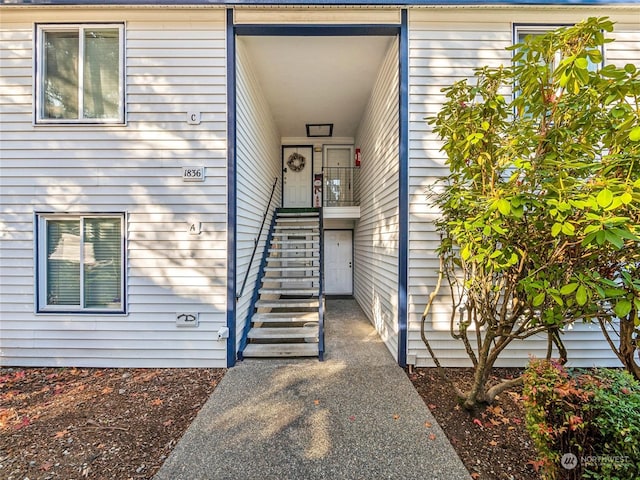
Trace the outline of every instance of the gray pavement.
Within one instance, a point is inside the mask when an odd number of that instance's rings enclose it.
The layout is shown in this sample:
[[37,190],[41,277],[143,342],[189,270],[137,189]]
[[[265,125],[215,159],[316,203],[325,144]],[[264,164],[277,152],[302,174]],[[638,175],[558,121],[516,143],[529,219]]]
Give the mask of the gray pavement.
[[464,466],[402,369],[398,366],[354,300],[328,300],[326,318],[326,353],[324,362],[313,360],[246,360],[229,370],[156,476],[155,480],[241,479],[252,480],[275,479],[351,479],[454,480],[471,478]]

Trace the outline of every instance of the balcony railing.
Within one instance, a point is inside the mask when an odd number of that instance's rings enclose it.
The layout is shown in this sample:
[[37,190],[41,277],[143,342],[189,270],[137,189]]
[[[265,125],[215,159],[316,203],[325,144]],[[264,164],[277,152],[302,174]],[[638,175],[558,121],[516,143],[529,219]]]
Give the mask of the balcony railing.
[[360,169],[349,167],[323,167],[323,207],[336,207],[359,206],[359,179]]

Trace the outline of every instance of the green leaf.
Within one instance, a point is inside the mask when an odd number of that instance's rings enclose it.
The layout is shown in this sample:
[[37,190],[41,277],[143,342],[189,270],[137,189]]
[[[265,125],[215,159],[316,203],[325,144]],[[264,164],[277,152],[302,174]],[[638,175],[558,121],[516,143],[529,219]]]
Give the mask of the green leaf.
[[575,227],[570,223],[566,223],[562,225],[562,231],[565,235],[572,236],[575,234]]
[[577,288],[576,295],[576,301],[580,307],[586,304],[588,297],[586,288],[582,285],[581,285]]
[[563,226],[563,225],[559,223],[556,223],[552,226],[551,233],[553,237],[557,237],[561,231]]
[[624,66],[624,70],[628,73],[630,74],[634,74],[635,73],[637,69],[635,65],[631,63],[629,63]]
[[[628,205],[632,202],[633,198],[631,194],[628,192],[624,192],[620,197],[621,200],[623,204]],[[638,127],[639,133],[640,135],[640,127]]]
[[558,305],[562,307],[563,305],[564,307],[564,303],[562,299],[559,295],[553,294],[551,294],[551,296]]
[[496,205],[499,211],[502,215],[508,215],[511,211],[511,206],[508,200],[504,199],[498,199],[496,203]]
[[629,135],[629,139],[634,142],[640,141],[640,126],[636,126],[630,131]]
[[471,255],[469,245],[465,245],[465,246],[460,253],[460,255],[463,260],[467,260]]
[[560,293],[563,295],[568,295],[574,292],[579,285],[578,283],[571,283],[564,286],[560,289]]
[[536,295],[533,299],[532,303],[534,307],[537,307],[541,305],[544,301],[546,296],[545,292],[540,292],[540,293]]
[[605,237],[607,241],[618,249],[621,249],[624,245],[624,240],[619,236],[614,233],[610,230],[606,230],[605,233]]
[[579,58],[575,60],[574,65],[579,69],[583,69],[583,70],[588,68],[588,60],[585,58]]
[[598,205],[604,208],[605,208],[611,204],[613,200],[613,194],[610,190],[606,188],[599,192],[596,199],[598,204]]
[[632,308],[632,302],[626,299],[622,299],[624,300],[619,301],[614,308],[615,315],[619,318],[623,318],[627,316],[630,312]]

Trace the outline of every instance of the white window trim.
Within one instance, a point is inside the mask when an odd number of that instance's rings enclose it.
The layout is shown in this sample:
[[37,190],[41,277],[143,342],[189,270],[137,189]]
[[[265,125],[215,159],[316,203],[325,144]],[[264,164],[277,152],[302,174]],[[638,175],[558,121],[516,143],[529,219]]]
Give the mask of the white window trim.
[[[568,27],[572,25],[569,23],[564,23],[542,24],[538,23],[534,24],[525,24],[527,23],[520,24],[514,23],[512,26],[512,33],[513,37],[512,42],[514,45],[521,42],[520,37],[521,35],[536,34],[544,34],[561,27]],[[605,55],[604,44],[601,48],[602,57],[602,61],[597,67],[600,68],[604,65]],[[512,55],[516,55],[516,50],[514,50]],[[561,59],[557,57],[556,61],[559,62]]]
[[[92,314],[101,313],[112,315],[122,315],[127,313],[127,293],[126,289],[127,255],[126,233],[127,217],[126,213],[119,212],[107,213],[83,213],[69,214],[39,213],[35,212],[35,223],[36,227],[34,236],[35,242],[36,260],[35,264],[36,272],[36,313],[43,314],[57,313],[62,314]],[[47,305],[47,298],[47,223],[51,220],[79,220],[88,218],[119,218],[121,222],[121,278],[120,291],[121,305],[120,309],[96,308],[85,308],[81,305],[77,306],[69,305]],[[83,285],[84,269],[80,268],[80,299],[84,298]],[[82,248],[80,254],[82,255]]]
[[[124,23],[80,23],[58,24],[46,24],[36,24],[36,30],[34,50],[34,78],[33,85],[35,102],[33,121],[34,125],[67,125],[71,124],[88,125],[126,125],[126,99],[125,82],[126,78],[124,52],[125,54],[124,35],[125,27]],[[119,41],[119,61],[120,77],[118,94],[121,101],[118,118],[108,119],[82,118],[83,112],[83,85],[84,77],[83,73],[84,63],[84,29],[90,29],[101,28],[118,29]],[[78,31],[80,42],[78,55],[80,60],[78,73],[79,93],[78,109],[79,119],[49,119],[42,116],[44,105],[43,93],[44,49],[44,33],[52,31],[77,31]]]

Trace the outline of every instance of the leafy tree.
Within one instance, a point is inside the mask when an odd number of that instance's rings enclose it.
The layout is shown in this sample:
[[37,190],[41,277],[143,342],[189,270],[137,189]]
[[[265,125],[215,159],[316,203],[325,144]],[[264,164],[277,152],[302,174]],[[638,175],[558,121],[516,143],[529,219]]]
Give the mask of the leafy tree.
[[430,194],[443,215],[436,225],[443,238],[440,249],[442,271],[451,286],[452,313],[451,334],[462,341],[475,369],[475,382],[469,391],[460,393],[467,408],[493,400],[497,394],[520,380],[488,385],[492,366],[511,342],[538,334],[548,335],[549,357],[555,344],[562,359],[567,359],[561,336],[564,326],[579,319],[599,322],[608,333],[619,316],[619,344],[610,335],[610,342],[628,368],[638,377],[638,361],[633,358],[639,333],[640,287],[637,277],[640,259],[640,70],[630,63],[623,68],[612,65],[591,68],[602,61],[602,46],[612,41],[602,33],[614,30],[608,18],[590,18],[576,25],[526,39],[510,48],[514,53],[512,65],[475,70],[475,86],[464,79],[443,90],[447,99],[438,115],[429,120],[442,142],[450,173]]

